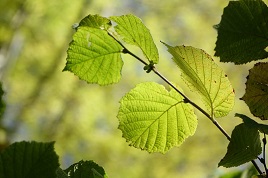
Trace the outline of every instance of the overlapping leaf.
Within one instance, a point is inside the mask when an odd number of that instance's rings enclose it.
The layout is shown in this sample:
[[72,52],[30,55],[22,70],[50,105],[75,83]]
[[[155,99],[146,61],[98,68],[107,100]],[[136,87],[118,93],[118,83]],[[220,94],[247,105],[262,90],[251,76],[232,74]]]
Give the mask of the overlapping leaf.
[[254,67],[249,71],[249,75],[247,78],[246,86],[246,90],[245,95],[241,98],[245,101],[249,108],[252,114],[259,118],[263,120],[267,120],[268,118],[268,71],[268,63],[258,63],[254,65]]
[[123,40],[127,43],[135,45],[139,47],[143,52],[143,53],[147,59],[155,64],[157,64],[159,59],[159,56],[158,51],[152,37],[148,28],[144,25],[140,19],[133,15],[129,14],[128,15],[118,16],[114,16],[110,18],[117,23],[117,26],[115,26],[115,29],[118,34],[123,37]]
[[235,115],[236,117],[240,117],[247,126],[249,127],[258,129],[259,131],[265,134],[268,134],[268,125],[260,124],[256,122],[247,116],[245,115],[236,113]]
[[76,32],[73,36],[73,40],[70,44],[67,53],[67,61],[66,65],[64,69],[72,72],[76,75],[81,79],[86,81],[89,83],[96,83],[100,85],[104,85],[111,84],[115,83],[119,81],[121,77],[121,71],[123,64],[121,57],[122,47],[108,34],[106,30],[112,25],[109,19],[95,15],[89,15],[80,22]]
[[224,10],[220,24],[215,27],[218,31],[218,36],[215,51],[216,51],[215,56],[220,56],[220,60],[223,62],[233,62],[237,64],[241,64],[249,62],[254,60],[261,59],[268,57],[268,53],[264,50],[268,45],[268,10],[267,6],[263,1],[259,0],[242,0],[238,1],[230,1],[228,5]]
[[212,58],[206,53],[203,50],[188,46],[179,46],[173,47],[165,44],[168,48],[168,50],[172,55],[175,62],[180,68],[182,71],[182,76],[187,84],[193,91],[197,91],[200,95],[206,107],[210,113],[216,117],[221,117],[225,116],[232,110],[234,103],[234,92],[230,82],[222,69],[216,65]]
[[122,132],[125,139],[134,147],[151,152],[158,152],[165,153],[171,148],[179,145],[189,136],[193,135],[197,126],[197,120],[193,110],[192,106],[183,102],[183,98],[173,88],[169,93],[162,85],[152,82],[146,82],[138,85],[123,97],[120,102],[120,107],[118,115],[119,121],[119,128]]
[[63,171],[67,174],[69,178],[108,178],[108,177],[103,168],[94,162],[92,161],[79,161],[79,162],[72,165],[67,169]]
[[255,128],[247,127],[246,124],[241,124],[237,126],[236,126],[232,133],[230,142],[228,146],[227,152],[223,159],[219,162],[219,166],[229,167],[233,167],[238,166],[257,158],[258,156],[261,152],[261,144],[258,130]]
[[49,143],[27,142],[18,142],[13,144],[4,150],[0,155],[0,177],[3,178],[38,178],[56,178],[56,171],[59,166],[58,160],[58,156],[56,154],[54,150],[54,142]]

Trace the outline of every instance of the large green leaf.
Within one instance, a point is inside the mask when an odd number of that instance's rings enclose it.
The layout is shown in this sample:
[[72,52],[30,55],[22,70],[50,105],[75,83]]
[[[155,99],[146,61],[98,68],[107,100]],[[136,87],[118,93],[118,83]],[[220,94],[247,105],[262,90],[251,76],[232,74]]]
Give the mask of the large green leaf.
[[148,82],[139,84],[122,98],[120,102],[120,107],[118,115],[119,121],[119,128],[122,132],[124,137],[130,145],[143,150],[147,150],[149,152],[158,152],[165,153],[171,148],[179,145],[189,136],[194,135],[197,125],[197,120],[193,110],[192,106],[183,102],[183,97],[174,90],[172,88],[169,93],[162,85],[152,82]]
[[219,162],[219,166],[230,167],[238,166],[257,158],[258,156],[261,152],[262,151],[259,133],[257,129],[253,127],[253,128],[247,126],[243,123],[235,127],[235,128],[232,133],[230,142],[228,146],[227,152],[223,159]]
[[107,31],[110,26],[111,28],[111,23],[109,19],[95,15],[89,15],[80,22],[76,32],[73,36],[73,40],[70,44],[67,53],[67,61],[66,65],[64,69],[72,72],[76,75],[81,79],[86,81],[89,83],[96,83],[100,85],[106,85],[115,83],[119,81],[121,77],[121,71],[123,64],[121,57],[122,47],[109,35]]
[[263,1],[259,0],[241,0],[239,1],[230,1],[228,5],[224,10],[220,24],[216,26],[218,34],[215,51],[216,51],[215,56],[220,56],[220,60],[223,62],[233,62],[237,64],[241,64],[249,62],[254,60],[261,59],[268,57],[268,53],[265,49],[268,45],[268,9],[266,5]]
[[124,41],[127,43],[135,45],[139,47],[143,52],[143,53],[148,60],[153,63],[156,64],[158,63],[159,57],[158,51],[151,35],[149,30],[143,23],[140,19],[135,16],[131,14],[127,14],[129,15],[118,16],[114,16],[110,18],[118,24],[115,27],[116,32],[121,36],[122,36]]
[[202,50],[189,46],[179,46],[173,47],[165,44],[168,48],[168,50],[172,55],[175,62],[180,68],[182,71],[182,76],[184,80],[187,84],[193,91],[197,91],[200,95],[206,107],[210,114],[216,117],[222,117],[227,115],[232,109],[234,105],[234,92],[230,82],[222,69],[216,65],[212,58],[206,53]]
[[263,120],[267,120],[268,118],[268,71],[268,63],[256,63],[253,68],[249,70],[249,74],[247,78],[246,86],[246,90],[245,95],[241,98],[245,101],[249,108],[251,112],[254,116],[258,117]]
[[11,145],[4,150],[0,155],[0,177],[3,178],[56,178],[56,171],[59,166],[58,157],[54,150],[54,142],[46,143],[31,142],[27,142],[23,141],[24,142],[18,142]]
[[79,161],[79,162],[72,165],[67,169],[63,171],[67,174],[69,178],[108,178],[108,177],[103,168],[94,162],[92,161]]

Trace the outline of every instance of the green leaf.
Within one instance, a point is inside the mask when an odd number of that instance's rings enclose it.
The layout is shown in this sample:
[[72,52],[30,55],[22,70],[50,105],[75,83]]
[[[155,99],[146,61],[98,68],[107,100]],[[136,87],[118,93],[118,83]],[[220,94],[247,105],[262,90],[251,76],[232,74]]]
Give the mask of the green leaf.
[[108,177],[103,168],[94,162],[92,161],[83,161],[83,160],[76,163],[74,164],[67,169],[65,171],[69,178],[108,178]]
[[118,26],[115,26],[115,29],[118,34],[123,37],[123,40],[127,43],[138,46],[143,52],[143,53],[147,59],[155,64],[157,64],[159,60],[159,56],[157,48],[154,42],[149,30],[143,23],[140,19],[135,16],[131,14],[126,15],[109,17],[111,18],[110,19],[116,22]]
[[238,1],[230,1],[228,5],[224,10],[220,24],[216,26],[217,31],[218,29],[218,34],[215,51],[215,56],[220,56],[220,60],[223,62],[233,62],[236,64],[243,64],[254,60],[263,59],[268,57],[268,53],[264,50],[268,45],[268,9],[265,3],[260,0],[242,0]]
[[159,152],[164,153],[174,146],[179,146],[189,136],[194,135],[197,125],[197,120],[192,106],[183,102],[183,97],[173,89],[169,92],[163,86],[153,82],[140,83],[120,100],[120,107],[118,115],[119,123],[119,128],[122,132],[124,137],[131,146],[150,152]]
[[122,58],[121,60],[122,47],[118,44],[114,38],[109,35],[107,31],[110,26],[111,28],[111,23],[109,19],[95,15],[89,15],[82,20],[77,28],[76,32],[73,36],[73,40],[70,44],[67,53],[67,62],[64,71],[68,70],[72,72],[76,75],[81,79],[86,81],[89,83],[96,83],[100,85],[106,85],[116,83],[120,80],[123,63]]
[[3,178],[38,178],[56,178],[56,171],[59,166],[58,157],[54,150],[54,142],[46,143],[31,142],[27,142],[23,141],[24,142],[20,142],[14,143],[5,149],[0,155],[0,177]]
[[83,27],[81,26],[88,27],[104,30],[108,30],[111,26],[112,25],[110,20],[107,18],[97,15],[88,15],[88,16],[81,20],[81,21],[78,26],[79,27]]
[[231,167],[238,166],[257,158],[259,154],[260,154],[262,150],[261,148],[261,144],[258,130],[257,129],[253,127],[253,128],[246,126],[246,124],[241,124],[237,126],[236,126],[232,133],[230,142],[228,146],[227,152],[223,159],[220,162],[218,166]]
[[268,63],[256,63],[253,68],[249,70],[249,74],[247,78],[246,86],[246,90],[245,94],[242,98],[242,100],[244,100],[248,106],[251,112],[254,116],[258,117],[263,120],[267,120],[268,118],[268,102],[267,104],[268,98],[268,72],[267,74],[268,68]]
[[211,116],[220,117],[226,116],[232,109],[234,105],[234,91],[229,80],[228,80],[227,76],[221,68],[217,66],[211,57],[207,53],[200,49],[195,48],[190,46],[179,46],[173,47],[166,44],[169,52],[172,54],[173,58],[172,58],[182,71],[182,77],[191,90],[196,91],[201,95],[201,98]]
[[235,115],[236,117],[240,117],[247,126],[249,127],[258,129],[259,131],[263,133],[268,134],[268,125],[260,124],[256,122],[252,119],[245,115],[236,113]]

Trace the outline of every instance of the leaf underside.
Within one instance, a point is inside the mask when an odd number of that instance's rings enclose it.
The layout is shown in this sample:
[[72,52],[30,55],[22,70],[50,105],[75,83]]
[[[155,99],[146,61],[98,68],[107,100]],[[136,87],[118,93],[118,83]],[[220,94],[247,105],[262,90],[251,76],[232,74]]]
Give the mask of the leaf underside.
[[129,14],[127,15],[117,16],[113,16],[109,18],[117,23],[115,27],[116,32],[122,37],[125,42],[134,45],[138,46],[142,51],[145,57],[151,62],[155,64],[157,64],[159,60],[159,56],[157,48],[154,42],[149,30],[143,23],[140,19],[133,15]]
[[258,117],[263,120],[267,120],[268,118],[268,102],[267,104],[268,98],[268,63],[256,63],[253,68],[249,70],[249,74],[247,78],[246,86],[246,90],[245,94],[242,98],[246,103],[248,106],[251,112],[254,116]]
[[227,149],[227,152],[223,159],[220,161],[218,166],[231,167],[233,167],[241,165],[250,161],[256,159],[261,152],[262,151],[261,146],[261,144],[258,130],[256,128],[252,128],[245,125],[247,124],[241,124],[237,126],[236,126],[232,133],[230,142]]
[[120,80],[123,63],[122,58],[121,60],[122,47],[108,34],[107,29],[111,27],[111,23],[109,19],[95,15],[89,15],[81,21],[78,27],[76,32],[73,36],[73,40],[70,44],[67,53],[67,61],[66,65],[64,69],[72,72],[81,79],[86,81],[89,83],[96,83],[100,85],[106,85],[116,83]]
[[225,62],[233,62],[236,64],[242,64],[256,60],[263,59],[268,57],[268,53],[264,50],[268,45],[268,10],[267,6],[263,1],[259,0],[242,0],[238,1],[230,1],[228,5],[224,10],[221,21],[216,27],[218,31],[218,35],[215,50],[215,56],[220,56],[220,61]]
[[174,47],[164,44],[168,47],[168,51],[173,55],[173,60],[178,66],[182,71],[182,77],[186,83],[192,91],[196,91],[200,96],[206,107],[209,113],[210,113],[216,117],[221,117],[225,116],[233,109],[234,103],[234,91],[230,82],[227,76],[221,68],[217,66],[211,57],[206,53],[202,50],[189,46],[178,46]]
[[[64,71],[69,71],[73,73],[81,79],[86,81],[89,83],[95,83],[101,85],[105,85],[117,83],[121,78],[121,72],[123,65],[121,54],[126,51],[123,47],[119,39],[121,39],[127,43],[138,46],[142,51],[145,57],[149,60],[150,64],[154,64],[158,63],[159,57],[158,51],[148,28],[144,25],[140,19],[133,15],[129,14],[128,15],[118,16],[113,16],[109,19],[98,15],[89,15],[82,20],[79,25],[75,25],[76,32],[75,33],[67,51],[67,62]],[[111,20],[117,23],[113,28]]]
[[162,85],[152,82],[147,82],[139,84],[122,98],[120,102],[120,107],[118,115],[119,123],[119,128],[122,132],[124,137],[131,146],[150,152],[157,152],[164,153],[174,146],[178,146],[189,136],[193,135],[197,126],[197,120],[193,110],[192,106],[183,102],[183,98],[173,88],[169,93]]

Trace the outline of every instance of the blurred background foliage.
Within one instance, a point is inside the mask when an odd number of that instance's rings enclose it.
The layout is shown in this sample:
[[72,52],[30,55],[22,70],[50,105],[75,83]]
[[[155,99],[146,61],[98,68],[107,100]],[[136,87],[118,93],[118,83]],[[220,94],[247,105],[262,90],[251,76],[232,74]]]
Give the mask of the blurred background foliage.
[[[130,147],[121,136],[121,132],[117,129],[118,121],[116,117],[120,98],[138,83],[145,81],[163,82],[151,73],[147,75],[139,62],[128,56],[124,56],[124,67],[122,73],[122,80],[116,85],[101,87],[97,85],[90,85],[80,80],[71,73],[62,71],[65,65],[66,51],[74,30],[70,27],[89,14],[99,14],[103,16],[121,15],[131,13],[141,18],[146,25],[150,29],[160,53],[160,62],[157,68],[168,78],[183,88],[186,94],[199,103],[195,95],[188,91],[179,76],[179,71],[172,61],[164,46],[159,42],[161,40],[171,45],[189,45],[203,49],[213,56],[217,33],[212,26],[220,22],[223,9],[228,4],[228,0],[170,0],[166,1],[158,0],[104,0],[100,1],[86,0],[75,1],[67,0],[63,1],[27,0],[1,0],[0,5],[0,75],[5,91],[6,110],[0,126],[0,148],[10,143],[23,140],[49,141],[56,140],[56,150],[60,157],[62,168],[66,168],[79,160],[93,160],[104,167],[110,178],[126,177],[131,178],[151,178],[176,177],[185,178],[216,177],[227,170],[222,168],[217,168],[217,164],[225,154],[228,142],[225,138],[208,119],[198,113],[199,124],[195,135],[178,148],[174,148],[165,155],[159,154],[152,154]],[[242,121],[234,117],[235,112],[242,113],[252,116],[249,112],[247,106],[239,99],[244,93],[246,77],[253,64],[237,66],[230,64],[219,64],[219,59],[214,57],[218,65],[222,66],[230,79],[236,92],[237,101],[233,112],[228,116],[217,121],[230,133],[235,126]],[[140,52],[133,50],[141,56]]]

